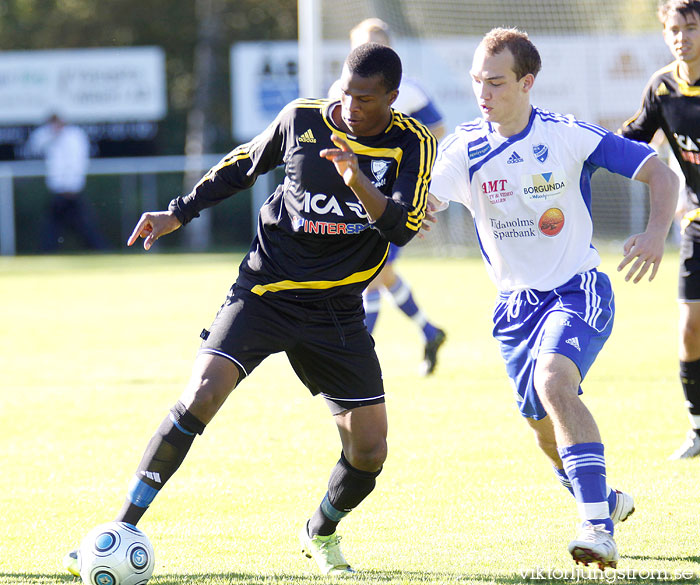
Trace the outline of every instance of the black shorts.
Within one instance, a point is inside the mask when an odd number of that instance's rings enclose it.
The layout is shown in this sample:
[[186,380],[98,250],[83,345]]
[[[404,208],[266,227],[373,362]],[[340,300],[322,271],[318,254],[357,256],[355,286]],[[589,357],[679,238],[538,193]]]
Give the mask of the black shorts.
[[301,302],[275,298],[270,292],[262,297],[234,284],[208,332],[203,332],[204,340],[199,351],[223,356],[236,364],[241,374],[240,379],[248,375],[269,355],[284,351],[298,377],[313,395],[324,395],[333,414],[361,406],[384,403],[382,375],[373,340],[364,323],[364,314],[361,297],[334,298],[319,302]]
[[696,221],[692,221],[686,228],[681,237],[680,252],[680,262],[678,292],[678,299],[682,301],[695,302],[700,301],[700,222]]

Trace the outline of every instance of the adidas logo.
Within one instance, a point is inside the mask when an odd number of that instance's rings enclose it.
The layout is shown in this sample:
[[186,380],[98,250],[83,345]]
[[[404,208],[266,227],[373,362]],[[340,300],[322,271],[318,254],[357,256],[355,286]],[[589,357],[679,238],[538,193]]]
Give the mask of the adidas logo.
[[310,128],[307,131],[302,134],[299,138],[299,142],[316,143],[316,140]]
[[160,475],[158,472],[145,471],[141,471],[141,474],[147,478],[157,483],[162,483]]
[[567,339],[566,342],[575,348],[579,351],[581,351],[580,345],[577,337],[572,337],[574,338]]
[[523,162],[523,160],[514,150],[512,154],[507,161],[507,164],[511,164]]

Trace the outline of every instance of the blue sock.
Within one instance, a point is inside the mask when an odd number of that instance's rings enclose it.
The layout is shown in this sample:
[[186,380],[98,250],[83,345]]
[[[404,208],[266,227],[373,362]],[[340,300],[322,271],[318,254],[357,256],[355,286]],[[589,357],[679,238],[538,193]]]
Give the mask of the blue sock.
[[394,285],[387,290],[392,296],[397,307],[416,323],[418,327],[422,330],[426,340],[432,340],[436,335],[438,330],[429,322],[414,300],[411,290],[407,283],[397,276]]
[[577,503],[581,519],[589,521],[593,524],[603,524],[608,531],[613,534],[613,525],[610,515],[608,497],[608,489],[605,477],[605,471],[604,448],[602,443],[581,443],[558,449],[566,474],[570,480]]
[[609,512],[611,515],[616,506],[617,502],[617,496],[616,491],[608,487],[607,501],[608,503]]
[[365,291],[363,297],[363,301],[365,313],[365,323],[370,335],[373,331],[379,314],[381,298],[381,293],[379,289],[374,289],[376,290]]
[[[573,488],[571,482],[563,469],[553,467],[555,473],[560,483],[574,496]],[[606,486],[607,494],[607,499],[609,512],[611,515],[617,505],[617,493],[608,486]]]
[[574,493],[573,488],[571,482],[563,469],[560,469],[556,467],[553,467],[555,473],[560,483],[570,492],[573,497]]

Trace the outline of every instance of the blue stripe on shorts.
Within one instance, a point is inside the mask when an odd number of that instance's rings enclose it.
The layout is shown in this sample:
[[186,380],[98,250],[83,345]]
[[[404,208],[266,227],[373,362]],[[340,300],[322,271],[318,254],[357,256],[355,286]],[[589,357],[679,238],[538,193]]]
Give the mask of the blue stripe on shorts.
[[608,276],[594,269],[577,275],[561,286],[551,291],[524,290],[501,294],[494,310],[494,324],[493,335],[499,342],[508,375],[513,383],[518,406],[523,416],[537,420],[543,419],[547,415],[534,389],[534,368],[538,355],[553,353],[564,355],[576,364],[583,379],[610,335],[614,319],[614,297]]

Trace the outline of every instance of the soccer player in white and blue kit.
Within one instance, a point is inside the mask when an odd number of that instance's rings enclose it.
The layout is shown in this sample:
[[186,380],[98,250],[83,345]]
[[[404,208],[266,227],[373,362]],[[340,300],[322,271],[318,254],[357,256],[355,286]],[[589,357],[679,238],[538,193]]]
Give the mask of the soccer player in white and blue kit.
[[674,213],[678,189],[678,179],[647,145],[622,138],[601,127],[531,106],[529,94],[541,65],[539,53],[526,34],[518,30],[497,28],[487,33],[475,53],[470,77],[483,118],[458,126],[455,133],[445,138],[433,172],[431,192],[439,209],[452,200],[464,204],[473,214],[482,256],[500,295],[494,311],[494,331],[515,390],[520,411],[535,431],[538,443],[554,466],[559,479],[575,496],[582,523],[578,535],[567,547],[575,562],[596,564],[602,569],[616,566],[619,556],[613,536],[614,523],[624,520],[634,509],[632,497],[607,487],[603,444],[594,418],[580,398],[580,383],[610,334],[614,315],[614,301],[609,278],[597,269],[601,259],[592,244],[591,175],[599,167],[647,183],[650,195],[650,214],[646,231],[632,236],[624,243],[624,257],[617,270],[629,266],[626,279],[638,283],[647,272],[653,280],[663,255],[665,241]]

